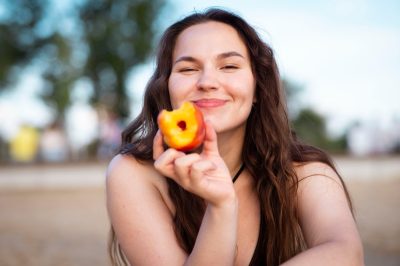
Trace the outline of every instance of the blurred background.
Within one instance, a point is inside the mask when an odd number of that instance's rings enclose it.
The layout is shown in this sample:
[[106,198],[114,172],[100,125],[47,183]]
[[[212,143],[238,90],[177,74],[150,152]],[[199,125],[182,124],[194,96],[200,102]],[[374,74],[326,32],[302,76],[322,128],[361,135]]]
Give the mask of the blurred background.
[[121,130],[137,115],[141,107],[144,88],[153,71],[155,48],[162,31],[173,22],[194,11],[216,6],[235,12],[247,20],[274,50],[288,98],[290,120],[300,138],[331,153],[348,186],[354,202],[356,216],[365,248],[366,265],[400,265],[400,215],[398,211],[400,200],[400,19],[400,2],[396,0],[265,1],[101,0],[0,0],[0,265],[108,265],[106,246],[109,225],[105,208],[104,180],[107,163],[119,147]]

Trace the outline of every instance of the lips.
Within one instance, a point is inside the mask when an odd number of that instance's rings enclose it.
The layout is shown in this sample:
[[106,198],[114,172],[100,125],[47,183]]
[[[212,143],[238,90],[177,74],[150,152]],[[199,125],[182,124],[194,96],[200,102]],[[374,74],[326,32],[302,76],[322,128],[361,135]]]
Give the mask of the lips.
[[213,108],[223,106],[226,102],[226,100],[216,99],[202,99],[194,101],[194,103],[197,107],[202,108]]

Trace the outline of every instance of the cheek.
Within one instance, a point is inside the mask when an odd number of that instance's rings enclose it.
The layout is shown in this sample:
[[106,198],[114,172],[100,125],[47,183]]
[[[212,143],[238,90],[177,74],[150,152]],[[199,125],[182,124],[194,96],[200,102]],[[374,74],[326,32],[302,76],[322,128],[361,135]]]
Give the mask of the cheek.
[[244,102],[252,104],[254,99],[255,91],[255,80],[250,76],[246,75],[242,75],[242,76],[230,80],[230,85],[231,83],[234,91],[234,94],[241,98]]
[[252,105],[255,100],[256,88],[256,82],[253,76],[251,76],[251,78],[247,80],[248,88],[248,96],[251,102]]
[[192,86],[193,88],[193,83],[191,79],[186,77],[181,76],[177,76],[173,74],[172,73],[168,81],[168,87],[171,103],[173,108],[175,109],[179,107],[188,96],[188,95],[191,91]]
[[179,81],[178,83],[177,79],[172,76],[169,78],[168,85],[168,89],[170,97],[171,104],[173,109],[175,109],[179,107],[179,96],[181,96],[181,92],[180,90],[181,86],[179,86]]

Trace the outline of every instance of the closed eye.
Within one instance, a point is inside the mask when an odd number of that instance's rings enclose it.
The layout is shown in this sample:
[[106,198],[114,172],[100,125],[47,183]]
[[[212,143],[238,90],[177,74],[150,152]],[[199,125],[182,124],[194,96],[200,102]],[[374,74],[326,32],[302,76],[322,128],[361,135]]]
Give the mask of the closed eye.
[[224,69],[238,69],[238,67],[234,65],[227,65],[222,68]]
[[193,68],[183,68],[178,70],[180,71],[178,72],[187,73],[192,72],[197,70]]
[[238,69],[239,69],[239,67],[235,65],[226,65],[220,68],[223,70],[229,72],[234,71]]

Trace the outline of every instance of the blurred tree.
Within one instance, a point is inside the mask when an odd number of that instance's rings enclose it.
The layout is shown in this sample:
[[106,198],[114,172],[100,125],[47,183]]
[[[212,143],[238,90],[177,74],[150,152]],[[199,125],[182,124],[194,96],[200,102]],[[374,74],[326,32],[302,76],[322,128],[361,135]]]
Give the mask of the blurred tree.
[[92,103],[102,103],[111,108],[111,111],[115,113],[120,117],[127,117],[129,114],[129,98],[125,89],[125,83],[127,76],[132,68],[144,62],[153,48],[153,40],[156,34],[155,21],[160,11],[164,4],[164,0],[155,0],[151,1],[141,0],[98,0],[94,1],[87,1],[80,11],[80,17],[83,24],[83,37],[88,49],[88,53],[83,73],[92,81],[94,92],[92,99]]
[[82,70],[71,62],[72,53],[74,48],[73,43],[68,37],[64,36],[57,32],[54,32],[49,38],[49,43],[42,50],[44,51],[40,57],[43,77],[46,82],[43,91],[41,92],[41,96],[44,100],[46,104],[56,111],[57,119],[59,122],[63,123],[65,114],[67,109],[71,103],[71,89],[75,81],[80,78]]
[[0,53],[0,91],[8,86],[12,86],[18,75],[20,69],[22,68],[32,60],[44,45],[48,42],[47,38],[39,35],[36,30],[41,22],[45,12],[45,6],[41,0],[0,0],[0,10],[4,10],[0,14],[0,42],[1,46]]
[[126,92],[125,82],[128,75],[135,67],[144,62],[152,50],[152,45],[157,31],[155,23],[161,10],[166,5],[164,0],[147,1],[143,0],[95,0],[73,1],[69,2],[68,9],[59,8],[56,13],[54,7],[62,4],[55,1],[29,0],[0,0],[0,89],[12,88],[13,83],[18,81],[22,69],[27,66],[35,65],[40,69],[46,84],[42,96],[47,104],[55,110],[59,119],[63,119],[66,110],[71,103],[71,90],[79,79],[84,77],[90,81],[93,88],[93,93],[90,103],[94,105],[103,104],[120,117],[124,118],[129,115],[129,98]]
[[300,95],[303,90],[302,86],[286,78],[282,78],[282,85],[285,90],[288,107],[289,119],[293,119],[298,116],[298,114],[300,111],[302,107],[301,102],[299,98]]
[[330,152],[341,153],[346,151],[347,147],[346,136],[344,134],[336,138],[330,137],[327,131],[326,123],[326,119],[321,115],[311,108],[302,106],[298,99],[299,99],[299,93],[304,89],[290,80],[284,79],[282,85],[286,91],[289,115],[293,128],[298,138],[308,144],[314,145]]
[[307,143],[310,143],[319,147],[326,147],[327,142],[328,142],[325,123],[325,119],[320,115],[310,108],[306,108],[301,110],[297,117],[292,121],[293,128],[294,128],[296,133],[299,138]]

